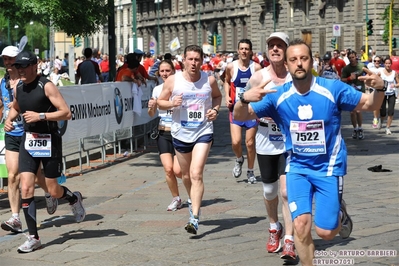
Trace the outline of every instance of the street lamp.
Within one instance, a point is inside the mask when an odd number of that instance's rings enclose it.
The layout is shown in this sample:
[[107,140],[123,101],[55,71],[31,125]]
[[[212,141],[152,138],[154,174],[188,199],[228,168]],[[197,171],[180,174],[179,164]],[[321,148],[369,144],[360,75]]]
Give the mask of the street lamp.
[[[15,30],[16,28],[16,38],[18,41],[18,30],[19,26],[16,24],[14,27]],[[16,40],[16,46],[18,46],[18,42]]]
[[157,54],[160,54],[160,21],[159,16],[160,10],[159,6],[160,8],[160,2],[161,4],[163,0],[155,0],[154,4],[155,2],[157,5]]
[[133,52],[137,47],[137,37],[136,33],[137,29],[136,12],[136,0],[132,0],[132,19],[133,19],[132,23],[132,27],[133,45]]
[[[33,28],[31,25],[31,46],[32,52],[34,52],[33,41]],[[31,20],[29,24],[32,25],[35,23],[32,21]]]
[[201,15],[200,10],[201,0],[198,0],[197,5],[198,5],[197,9],[198,13],[198,30],[197,28],[198,34],[198,44],[201,48],[202,44],[201,35]]

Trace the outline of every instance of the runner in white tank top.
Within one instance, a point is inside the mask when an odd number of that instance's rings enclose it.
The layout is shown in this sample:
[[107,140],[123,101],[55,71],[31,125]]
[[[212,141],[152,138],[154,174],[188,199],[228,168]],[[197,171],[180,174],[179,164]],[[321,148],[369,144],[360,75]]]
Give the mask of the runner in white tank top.
[[191,205],[189,202],[189,220],[184,229],[189,233],[197,235],[202,198],[204,193],[203,172],[213,139],[213,126],[212,122],[216,119],[219,112],[222,96],[215,79],[213,76],[208,77],[206,74],[200,71],[204,55],[201,47],[194,45],[188,45],[184,51],[184,71],[171,76],[165,81],[163,89],[157,101],[158,107],[164,110],[173,109],[171,133],[173,137],[173,145],[176,151],[176,155],[182,171],[182,179],[191,200]]

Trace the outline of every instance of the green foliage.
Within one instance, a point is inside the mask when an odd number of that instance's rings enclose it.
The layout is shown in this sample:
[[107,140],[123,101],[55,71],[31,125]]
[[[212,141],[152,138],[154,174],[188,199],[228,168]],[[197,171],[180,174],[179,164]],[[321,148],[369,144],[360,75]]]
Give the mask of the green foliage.
[[108,18],[109,12],[113,12],[113,8],[108,8],[108,3],[104,0],[28,0],[0,0],[0,13],[2,13],[4,18],[10,18],[10,25],[19,24],[25,24],[32,20],[35,21],[40,22],[44,25],[51,25],[57,30],[63,31],[69,35],[80,36],[90,35],[98,31],[102,25],[106,23]]
[[[384,13],[382,14],[382,18],[385,22],[384,28],[384,32],[382,36],[383,40],[386,43],[384,44],[388,44],[390,40],[389,39],[389,17],[390,5],[388,5],[385,9]],[[395,4],[393,4],[392,13],[392,28],[397,27],[399,27],[399,9],[395,9]]]

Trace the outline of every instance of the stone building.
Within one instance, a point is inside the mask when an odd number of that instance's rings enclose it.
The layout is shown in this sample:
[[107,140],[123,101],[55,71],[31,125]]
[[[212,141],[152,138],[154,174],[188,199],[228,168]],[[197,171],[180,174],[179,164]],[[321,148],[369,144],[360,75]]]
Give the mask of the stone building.
[[[159,46],[160,53],[170,52],[169,47],[170,42],[177,37],[182,48],[173,53],[181,53],[186,45],[193,44],[202,45],[208,43],[208,35],[217,34],[221,36],[221,44],[217,47],[217,51],[235,51],[238,41],[243,38],[249,38],[253,43],[253,50],[257,52],[266,51],[265,38],[274,31],[285,31],[291,38],[303,38],[312,48],[313,52],[318,51],[322,54],[333,49],[330,41],[335,38],[338,49],[350,48],[360,52],[360,47],[366,44],[366,18],[373,20],[373,34],[368,37],[368,45],[373,47],[379,55],[387,55],[389,48],[388,43],[384,43],[383,37],[385,22],[382,18],[385,10],[392,0],[223,0],[158,0],[128,0],[115,0],[115,28],[117,53],[126,53],[132,50],[132,45],[128,43],[133,38],[132,29],[135,20],[139,45],[144,51],[153,50]],[[93,48],[98,48],[103,52],[108,52],[107,31],[105,26],[103,31],[88,38]],[[398,38],[399,44],[399,26],[394,26],[393,31],[393,36]],[[136,2],[136,16],[132,14],[133,7],[131,2]]]

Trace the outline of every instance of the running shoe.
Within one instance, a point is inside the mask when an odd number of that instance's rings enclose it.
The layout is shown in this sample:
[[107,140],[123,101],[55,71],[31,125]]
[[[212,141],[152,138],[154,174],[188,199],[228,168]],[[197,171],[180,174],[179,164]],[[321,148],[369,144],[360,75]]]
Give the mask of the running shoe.
[[353,130],[352,137],[353,139],[357,139],[357,130],[355,130],[357,129]]
[[269,229],[269,233],[270,233],[268,241],[266,246],[268,252],[271,253],[275,253],[279,252],[282,246],[281,247],[281,243],[280,239],[282,238],[283,234],[283,227],[280,223],[280,228],[279,230],[273,229]]
[[372,127],[375,129],[379,128],[378,127],[378,119],[376,118],[373,119]]
[[352,231],[353,227],[353,223],[346,209],[346,203],[342,198],[340,210],[342,211],[342,216],[341,223],[342,223],[340,232],[339,233],[340,236],[344,239],[348,238],[350,235]]
[[247,171],[248,184],[256,184],[257,182],[256,178],[253,171]]
[[392,134],[389,128],[386,128],[385,131],[386,135],[391,135]]
[[86,213],[82,203],[83,199],[81,193],[79,192],[73,192],[77,198],[77,200],[74,204],[70,204],[71,209],[75,217],[76,222],[79,223],[83,221],[85,217]]
[[242,161],[238,161],[237,158],[235,162],[235,167],[233,169],[232,173],[235,178],[239,178],[241,176],[242,172],[242,166],[244,162],[244,158],[242,155],[241,160]]
[[27,239],[28,238],[18,249],[18,253],[27,253],[32,252],[42,247],[40,239],[36,239],[33,235],[26,235]]
[[362,129],[358,129],[357,134],[357,138],[360,140],[364,139],[363,129],[362,131]]
[[199,216],[196,217],[198,218],[192,217],[190,215],[189,222],[186,224],[185,229],[188,233],[194,234],[196,235],[198,230]]
[[45,198],[47,211],[49,215],[51,215],[55,213],[57,209],[58,205],[58,201],[57,198],[51,197],[49,193],[48,195],[46,192]]
[[170,205],[168,206],[167,211],[175,211],[182,208],[182,201],[179,197],[179,199],[175,198],[174,197]]
[[21,219],[19,219],[12,217],[7,221],[5,221],[1,222],[1,228],[6,231],[10,231],[14,233],[22,233],[22,224],[20,220]]
[[296,258],[294,242],[288,239],[287,238],[284,242],[283,249],[281,257],[281,259],[290,260],[296,260]]

